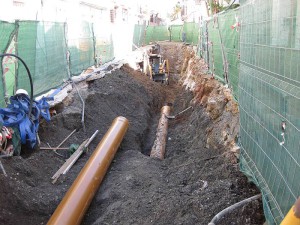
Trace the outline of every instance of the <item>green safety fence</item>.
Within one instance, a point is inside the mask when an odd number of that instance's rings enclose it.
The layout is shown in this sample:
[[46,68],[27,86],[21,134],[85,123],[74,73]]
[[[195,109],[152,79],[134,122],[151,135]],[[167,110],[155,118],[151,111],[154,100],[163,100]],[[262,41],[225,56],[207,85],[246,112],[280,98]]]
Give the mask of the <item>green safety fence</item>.
[[1,21],[0,22],[0,53],[4,53],[8,47],[10,42],[12,38],[13,31],[15,30],[15,25],[16,24],[7,22]]
[[[0,106],[5,106],[5,98],[8,97],[6,91],[6,87],[8,86],[9,88],[13,82],[14,84],[14,76],[11,76],[10,72],[8,74],[9,68],[10,67],[5,65],[6,61],[7,62],[12,60],[8,57],[3,57],[5,58],[1,58],[0,69],[3,73],[1,81],[2,84],[6,84],[6,86],[5,85],[0,85]],[[0,53],[6,53],[6,52],[9,47],[10,43],[13,38],[14,33],[15,29],[15,24],[6,22],[0,21]],[[12,67],[11,65],[11,69],[14,69],[13,65]]]
[[[136,24],[134,28],[134,30],[133,43],[138,47],[140,47],[144,45],[145,38],[146,26],[145,24],[142,25]],[[133,46],[133,50],[137,48]]]
[[[4,72],[0,84],[0,106],[4,106],[5,104],[4,95],[5,97],[6,88],[4,84],[8,85],[6,86],[11,86],[12,80],[14,83],[14,76],[10,76],[12,75],[8,71],[14,69],[14,64],[9,63],[11,66],[6,65],[6,62],[11,62],[11,60],[9,57],[5,57],[0,59],[1,60],[0,67],[0,71]],[[6,52],[9,47],[10,43],[13,38],[13,36],[15,29],[15,24],[6,22],[0,21],[0,53],[6,53]],[[4,67],[1,66],[4,65]],[[14,52],[9,52],[12,53]],[[3,81],[8,81],[6,82]]]
[[[34,84],[34,81],[35,77],[36,53],[37,38],[38,22],[36,21],[18,21],[17,24],[18,24],[17,47],[17,55],[23,59],[27,65],[31,73],[33,81]],[[21,88],[30,91],[30,84],[26,70],[24,66],[20,63],[20,66],[18,66],[17,73],[17,88]],[[47,84],[47,82],[43,83]],[[34,89],[35,91],[35,86]]]
[[221,82],[226,83],[223,59],[223,52],[224,47],[221,42],[220,35],[220,30],[218,26],[217,21],[218,20],[211,20],[207,21],[208,37],[207,50],[208,48],[209,53],[209,57],[210,69],[211,71]]
[[112,60],[114,57],[114,49],[112,37],[111,33],[108,29],[107,27],[103,26],[103,24],[101,23],[95,23],[97,24],[93,24],[94,46],[95,44],[95,65],[98,66],[102,64]]
[[[33,82],[34,96],[38,95],[62,84],[64,80],[69,78],[69,76],[77,75],[89,67],[93,65],[97,66],[107,62],[114,58],[114,51],[111,33],[102,27],[100,23],[95,25],[95,32],[94,34],[93,24],[87,22],[75,23],[40,22],[38,21],[18,21],[11,23],[0,21],[0,47],[1,53],[14,53],[21,57],[26,63],[30,70]],[[14,93],[15,89],[20,88],[30,91],[30,85],[27,73],[22,63],[20,63],[12,57],[6,57],[3,59],[3,69],[4,75],[0,87],[0,102],[1,106],[5,106],[4,96],[5,92],[8,97]],[[2,64],[0,64],[0,68],[2,68]],[[70,60],[68,62],[68,55]]]
[[145,44],[149,44],[158,41],[162,41],[169,40],[169,32],[167,26],[147,26],[146,31],[145,40]]
[[108,40],[104,41],[102,39],[96,38],[95,53],[96,53],[97,65],[98,66],[107,62],[111,61],[114,57],[114,47],[112,41],[112,37],[107,41]]
[[240,26],[235,27],[236,19],[239,15],[239,10],[231,10],[221,14],[217,15],[212,19],[203,22],[200,29],[200,55],[204,58],[208,65],[211,72],[222,82],[229,85],[229,86],[233,91],[234,96],[238,99],[238,87],[239,65],[239,32]]
[[226,83],[225,78],[224,70],[223,66],[223,62],[222,45],[220,38],[220,31],[218,26],[216,22],[216,20],[209,20],[211,21],[207,21],[208,37],[208,45],[210,68],[212,72],[218,79],[224,83]]
[[218,24],[220,31],[220,35],[222,39],[222,42],[224,50],[225,60],[225,67],[227,75],[227,82],[229,86],[233,91],[234,96],[238,99],[238,87],[239,65],[239,41],[240,33],[239,35],[240,28],[237,24],[236,20],[240,17],[239,14],[239,10],[231,10],[221,15],[217,18]]
[[201,24],[199,50],[202,57],[207,63],[211,72],[220,80],[231,88],[239,103],[240,119],[240,136],[239,143],[241,147],[240,168],[260,189],[263,195],[264,213],[269,225],[280,224],[282,220],[300,194],[300,167],[299,141],[300,137],[300,71],[299,67],[300,47],[300,31],[299,27],[300,3],[292,0],[282,1],[243,0],[240,8],[224,12]]
[[186,22],[182,25],[178,25],[162,26],[151,26],[139,25],[135,25],[133,39],[133,43],[138,47],[159,41],[169,41],[180,42],[184,41],[189,44],[196,45],[199,43],[199,24],[192,22]]
[[209,59],[208,42],[208,32],[207,25],[208,25],[206,21],[204,21],[200,24],[200,28],[199,33],[200,37],[198,49],[198,55],[205,60],[205,61],[208,65],[208,69],[209,67]]
[[174,42],[182,42],[182,37],[183,25],[171,25],[169,28],[170,36],[170,40]]
[[[33,82],[34,95],[47,91],[50,87],[55,87],[61,84],[63,80],[68,78],[67,71],[66,49],[65,32],[65,23],[22,21],[18,22],[17,52],[20,57],[25,60],[26,63],[30,70]],[[18,81],[17,82],[17,88],[22,88],[30,91],[30,89],[28,76],[24,66],[19,64],[17,72]]]
[[298,19],[300,15],[300,2],[291,0],[283,1],[272,1],[253,0],[244,2],[240,8],[240,19],[242,23],[240,34],[240,71],[238,84],[240,116],[241,169],[254,180],[263,194],[263,199],[265,215],[269,225],[280,224],[282,220],[300,194],[300,153],[299,149],[300,131],[300,72],[299,68],[300,46],[300,32]]
[[72,75],[78,75],[84,70],[91,66],[95,64],[95,58],[94,38],[93,33],[92,24],[85,21],[82,21],[80,24],[76,23],[68,23],[68,36],[67,40],[68,44],[68,49],[70,53],[70,71]]
[[197,45],[199,42],[199,25],[198,23],[190,22],[185,22],[183,26],[183,31],[185,36],[185,42],[193,45]]
[[[5,84],[5,88],[4,87],[3,91],[5,90],[5,95],[8,101],[9,96],[13,95],[16,88],[16,77],[15,77],[17,66],[16,68],[17,63],[17,59],[9,56],[10,57],[4,57],[3,60],[3,75],[4,79],[2,83]],[[15,54],[15,36],[13,36],[13,38],[11,41],[11,42],[6,51],[6,53],[10,53]]]

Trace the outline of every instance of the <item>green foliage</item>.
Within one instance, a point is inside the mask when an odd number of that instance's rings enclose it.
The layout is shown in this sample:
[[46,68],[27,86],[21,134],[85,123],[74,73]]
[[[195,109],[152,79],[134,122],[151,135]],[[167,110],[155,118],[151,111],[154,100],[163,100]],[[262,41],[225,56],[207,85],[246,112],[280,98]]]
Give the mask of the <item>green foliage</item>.
[[220,12],[224,10],[224,7],[220,4],[217,2],[212,2],[210,8],[211,6],[211,10],[213,14],[219,13]]

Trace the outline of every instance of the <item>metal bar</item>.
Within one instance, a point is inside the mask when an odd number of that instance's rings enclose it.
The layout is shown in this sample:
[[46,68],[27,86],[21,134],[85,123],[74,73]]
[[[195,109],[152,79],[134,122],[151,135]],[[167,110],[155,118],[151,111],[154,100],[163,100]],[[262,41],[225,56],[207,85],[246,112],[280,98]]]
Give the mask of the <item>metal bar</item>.
[[48,147],[40,147],[40,150],[67,150],[70,148],[62,148]]
[[[208,72],[210,69],[209,54],[209,43],[208,28],[208,23],[206,20],[205,24],[206,32],[206,44],[207,56],[207,60]],[[213,74],[213,71],[212,72]]]
[[139,47],[133,43],[131,44],[137,49],[141,48]]
[[0,167],[5,177],[6,176],[7,178],[7,175],[6,170],[5,170],[3,165],[1,161],[0,162]]
[[[88,142],[88,139],[84,141],[78,148],[67,160],[59,169],[52,177],[51,179],[53,179],[52,183],[54,184],[60,176],[72,162],[73,162],[72,166],[75,163],[74,158],[77,158],[77,160],[82,153],[84,149],[84,145]],[[79,155],[78,157],[76,156]]]
[[174,119],[178,117],[190,109],[194,108],[191,106],[189,106],[189,107],[180,112],[174,116],[165,116],[169,119]]
[[218,16],[216,16],[216,19],[218,28],[218,32],[220,40],[221,50],[223,62],[223,68],[224,76],[226,84],[230,83],[229,82],[228,77],[228,63],[226,57],[225,51],[224,49],[224,45],[221,34],[220,29],[218,18]]
[[96,130],[92,136],[88,139],[87,138],[86,142],[82,148],[80,145],[79,149],[81,150],[77,150],[78,152],[78,154],[73,153],[75,154],[73,159],[71,160],[69,164],[65,169],[62,174],[66,174],[69,170],[74,164],[86,149],[96,136],[98,134],[99,130]]
[[53,176],[52,179],[53,179],[52,183],[54,184],[60,176],[62,174],[66,174],[69,170],[75,163],[82,154],[93,140],[96,136],[98,134],[99,130],[96,130],[92,136],[88,139],[84,141],[72,155],[68,159],[61,167]]
[[67,164],[66,168],[63,170],[62,174],[66,174],[75,163],[82,154],[83,153],[85,149],[85,146],[88,142],[88,138],[72,155],[72,159],[70,156],[70,159]]
[[178,113],[176,116],[178,116],[193,108],[194,107],[190,106],[189,107]]
[[93,140],[96,136],[98,134],[99,130],[96,130],[93,135],[89,138],[88,142],[86,143],[84,147],[87,148],[89,145]]
[[56,150],[57,149],[67,140],[76,132],[76,129],[72,131],[60,144],[55,148],[53,149]]
[[64,158],[64,156],[56,151],[57,149],[58,148],[53,148],[51,147],[49,143],[47,143],[48,147],[51,148],[52,148],[52,149],[55,154],[63,158]]
[[82,103],[82,112],[81,121],[84,133],[86,131],[84,118],[85,116],[85,102],[79,91],[79,90],[74,81],[72,80],[74,86],[80,99]]
[[68,225],[80,225],[84,215],[88,208],[110,165],[118,148],[121,143],[126,132],[129,124],[127,119],[123,117],[117,117],[113,122],[111,126],[101,141],[96,148],[94,152],[74,182],[57,208],[48,222],[47,225],[57,225],[61,224]]

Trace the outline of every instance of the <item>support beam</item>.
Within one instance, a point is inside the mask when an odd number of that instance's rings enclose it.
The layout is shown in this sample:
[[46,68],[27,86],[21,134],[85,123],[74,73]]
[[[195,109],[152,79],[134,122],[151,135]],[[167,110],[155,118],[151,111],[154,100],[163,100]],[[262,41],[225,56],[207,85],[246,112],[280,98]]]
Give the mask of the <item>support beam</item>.
[[96,148],[94,152],[64,197],[47,224],[50,225],[79,225],[83,219],[84,215],[88,208],[105,175],[126,132],[129,124],[127,119],[123,117],[117,117],[113,122],[111,126],[101,141]]
[[161,110],[161,117],[159,121],[155,140],[151,151],[150,157],[162,159],[164,159],[166,145],[168,128],[168,118],[170,115],[171,107],[166,105],[167,106],[163,106]]

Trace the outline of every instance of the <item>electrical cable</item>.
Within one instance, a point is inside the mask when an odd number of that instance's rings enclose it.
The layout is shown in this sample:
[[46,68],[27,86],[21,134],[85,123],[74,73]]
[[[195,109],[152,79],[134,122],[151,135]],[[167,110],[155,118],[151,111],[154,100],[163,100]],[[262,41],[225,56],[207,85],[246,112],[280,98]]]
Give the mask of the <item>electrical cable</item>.
[[16,58],[21,61],[25,68],[27,72],[29,78],[30,84],[30,90],[31,88],[30,95],[30,104],[28,113],[28,117],[30,118],[32,110],[33,100],[33,85],[32,78],[30,72],[30,71],[27,65],[23,60],[23,59],[16,55],[11,53],[3,53],[5,54],[0,54],[0,57],[11,56],[15,57]]

